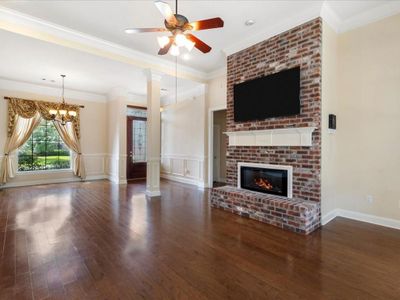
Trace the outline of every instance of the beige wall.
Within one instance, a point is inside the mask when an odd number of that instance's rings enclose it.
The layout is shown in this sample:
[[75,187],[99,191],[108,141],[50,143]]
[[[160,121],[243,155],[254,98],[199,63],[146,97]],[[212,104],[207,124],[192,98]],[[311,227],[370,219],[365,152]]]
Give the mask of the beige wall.
[[[68,103],[80,104],[86,106],[81,112],[81,138],[82,152],[84,155],[87,173],[88,178],[102,178],[106,176],[106,172],[107,164],[106,160],[107,152],[107,105],[103,102],[97,102],[73,99],[68,99]],[[2,100],[4,96],[18,97],[23,98],[50,101],[60,101],[57,97],[36,94],[25,92],[4,90],[0,90],[0,158],[3,158],[7,131],[7,101]],[[15,178],[9,181],[8,186],[15,185],[23,185],[37,182],[40,183],[48,181],[61,181],[76,180],[77,178],[73,176],[72,171],[52,171],[47,172],[41,172],[34,174],[30,173],[20,174]]]
[[[340,208],[352,210],[384,217],[400,219],[400,187],[399,183],[400,155],[400,14],[343,34],[339,36],[339,105],[337,139],[338,143],[337,201]],[[371,194],[374,198],[373,203],[368,203],[366,196]]]

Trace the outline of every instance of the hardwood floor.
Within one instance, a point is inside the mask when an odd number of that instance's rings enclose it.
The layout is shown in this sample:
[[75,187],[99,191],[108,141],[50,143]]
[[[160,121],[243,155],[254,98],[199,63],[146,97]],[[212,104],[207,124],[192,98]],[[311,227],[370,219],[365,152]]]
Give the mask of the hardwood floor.
[[141,182],[118,187],[105,181],[83,183],[74,183],[0,190],[0,299],[297,299],[400,299],[400,231],[343,219],[336,219],[322,229],[307,237],[278,229],[258,222],[242,218],[223,211],[209,208],[207,194],[187,185],[162,182],[162,199],[146,200],[143,194],[144,186]]

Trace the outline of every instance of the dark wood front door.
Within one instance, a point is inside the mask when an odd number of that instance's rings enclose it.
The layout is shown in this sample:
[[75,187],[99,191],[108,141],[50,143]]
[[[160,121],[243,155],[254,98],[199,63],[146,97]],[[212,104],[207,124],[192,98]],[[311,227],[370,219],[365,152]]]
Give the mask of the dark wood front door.
[[127,180],[131,180],[140,179],[146,178],[146,126],[147,118],[141,117],[131,116],[127,116],[127,151],[128,155],[127,162]]

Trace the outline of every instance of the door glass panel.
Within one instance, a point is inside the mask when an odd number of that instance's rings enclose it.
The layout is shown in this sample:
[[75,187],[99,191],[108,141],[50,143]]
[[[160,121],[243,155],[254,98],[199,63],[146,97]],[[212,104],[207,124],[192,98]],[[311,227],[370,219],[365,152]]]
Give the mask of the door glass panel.
[[132,148],[133,149],[132,162],[145,162],[146,160],[146,121],[142,120],[133,120],[132,123],[132,128],[133,128],[132,132],[133,136],[132,139],[133,143]]
[[145,118],[147,117],[147,110],[143,109],[137,108],[128,107],[127,110],[127,116],[129,116]]

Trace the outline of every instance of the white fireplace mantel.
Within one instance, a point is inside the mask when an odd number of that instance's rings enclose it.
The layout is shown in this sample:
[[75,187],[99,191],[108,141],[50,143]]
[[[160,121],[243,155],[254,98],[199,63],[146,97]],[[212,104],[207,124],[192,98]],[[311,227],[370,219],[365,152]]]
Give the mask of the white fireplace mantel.
[[225,133],[229,138],[229,146],[312,146],[312,134],[316,127],[300,127],[296,128],[285,128],[281,129],[259,130],[242,131],[226,132]]

